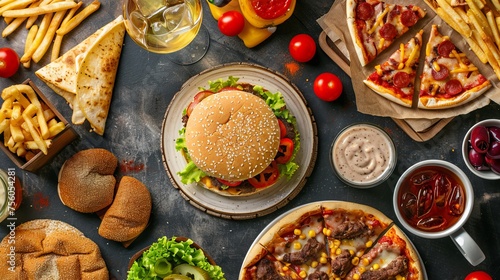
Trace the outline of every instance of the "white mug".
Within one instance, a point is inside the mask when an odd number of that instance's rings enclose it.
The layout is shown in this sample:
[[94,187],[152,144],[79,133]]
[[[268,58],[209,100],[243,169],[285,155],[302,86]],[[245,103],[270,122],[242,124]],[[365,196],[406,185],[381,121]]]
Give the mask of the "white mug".
[[[474,202],[474,191],[469,179],[463,171],[453,164],[442,160],[427,160],[415,164],[406,170],[399,179],[394,190],[393,201],[394,210],[398,219],[405,228],[412,233],[418,236],[431,239],[435,239],[450,236],[453,241],[464,256],[474,267],[485,260],[485,256],[481,249],[468,233],[463,228],[463,226],[468,219],[472,211]],[[434,232],[421,230],[409,224],[400,213],[398,205],[398,195],[400,187],[406,178],[416,170],[425,166],[438,166],[447,169],[456,174],[462,183],[465,191],[465,207],[463,212],[456,223],[450,227],[443,230]]]

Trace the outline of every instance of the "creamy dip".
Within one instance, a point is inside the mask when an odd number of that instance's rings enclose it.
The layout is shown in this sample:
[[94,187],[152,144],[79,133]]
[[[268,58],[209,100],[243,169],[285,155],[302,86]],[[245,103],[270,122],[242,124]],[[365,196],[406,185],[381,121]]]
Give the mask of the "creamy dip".
[[385,132],[374,126],[366,124],[356,124],[345,129],[338,135],[332,149],[332,158],[335,171],[339,177],[348,183],[367,186],[374,183],[381,178],[385,179],[385,175],[393,170],[395,159],[395,150],[392,142]]

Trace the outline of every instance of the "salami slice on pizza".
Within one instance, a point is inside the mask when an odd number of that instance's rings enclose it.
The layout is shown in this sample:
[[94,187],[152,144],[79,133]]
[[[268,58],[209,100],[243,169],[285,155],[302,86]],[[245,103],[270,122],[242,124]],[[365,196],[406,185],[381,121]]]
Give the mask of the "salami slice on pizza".
[[465,54],[458,49],[448,36],[443,36],[439,31],[437,25],[433,25],[426,48],[426,53],[425,62],[421,78],[418,107],[424,109],[438,109],[455,107],[470,101],[483,94],[491,85],[487,78],[482,75],[474,64],[469,60]]
[[376,0],[346,0],[346,10],[347,24],[354,46],[354,48],[362,66],[364,66],[377,57],[380,53],[386,49],[399,37],[405,33],[421,19],[425,16],[425,11],[419,7],[414,5],[402,6],[404,5],[390,4]]
[[422,41],[422,36],[423,30],[420,30],[410,41],[405,44],[401,43],[400,48],[396,51],[385,61],[381,64],[375,66],[375,71],[364,80],[364,83],[374,91],[380,95],[396,103],[407,107],[411,107],[413,102],[415,79],[417,75],[417,71]]

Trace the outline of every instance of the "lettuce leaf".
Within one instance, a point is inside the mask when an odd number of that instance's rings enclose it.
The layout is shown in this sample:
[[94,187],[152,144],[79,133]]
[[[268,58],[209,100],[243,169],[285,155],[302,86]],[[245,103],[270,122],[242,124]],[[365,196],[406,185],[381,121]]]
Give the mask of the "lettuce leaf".
[[212,280],[225,280],[224,274],[220,266],[215,265],[211,265],[201,249],[192,248],[193,241],[190,239],[178,242],[175,236],[169,239],[164,236],[151,245],[149,249],[144,252],[141,257],[135,261],[128,272],[127,280],[152,280],[163,279],[155,273],[154,268],[156,262],[160,259],[164,259],[169,262],[174,266],[185,263],[199,267],[208,273]]

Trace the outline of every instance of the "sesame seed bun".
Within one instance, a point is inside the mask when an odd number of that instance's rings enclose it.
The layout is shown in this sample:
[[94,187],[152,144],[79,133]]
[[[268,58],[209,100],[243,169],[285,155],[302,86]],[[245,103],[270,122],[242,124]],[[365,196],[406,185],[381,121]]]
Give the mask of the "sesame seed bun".
[[251,178],[262,172],[274,159],[279,148],[280,140],[280,133],[278,121],[272,110],[263,99],[250,93],[236,90],[228,90],[206,97],[195,107],[188,120],[185,133],[186,145],[190,156],[195,165],[210,176],[229,181],[239,181]]
[[76,211],[86,213],[90,213],[98,211],[110,205],[113,200],[116,181],[114,174],[118,161],[116,157],[110,152],[104,149],[96,148],[81,151],[75,154],[64,163],[59,173],[58,188],[58,194],[63,204]]

